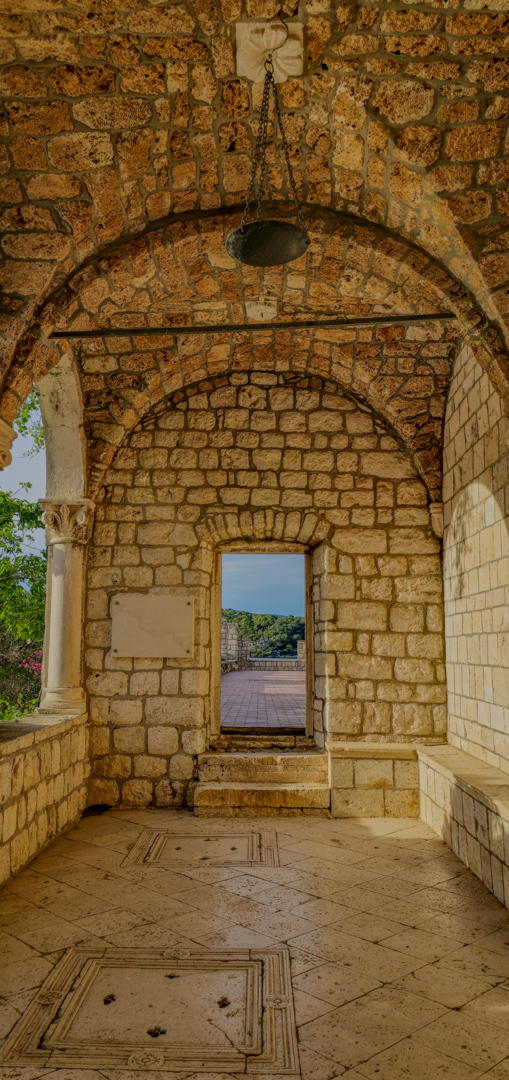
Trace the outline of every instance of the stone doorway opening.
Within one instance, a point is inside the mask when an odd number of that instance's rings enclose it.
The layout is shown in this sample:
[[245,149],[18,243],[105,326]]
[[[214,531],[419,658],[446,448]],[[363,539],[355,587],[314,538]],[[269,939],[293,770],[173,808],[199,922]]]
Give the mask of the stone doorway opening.
[[223,734],[266,735],[306,735],[312,697],[308,692],[310,666],[307,660],[307,644],[310,640],[310,605],[307,601],[308,557],[304,551],[243,550],[219,555],[221,584],[221,642],[219,702],[220,729]]

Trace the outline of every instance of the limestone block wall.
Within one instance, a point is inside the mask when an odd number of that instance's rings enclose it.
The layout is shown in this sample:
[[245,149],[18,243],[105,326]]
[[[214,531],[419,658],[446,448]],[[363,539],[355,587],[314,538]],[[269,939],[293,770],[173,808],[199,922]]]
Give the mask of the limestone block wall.
[[[354,397],[318,377],[291,377],[267,369],[207,379],[160,402],[117,451],[97,508],[94,542],[89,554],[85,661],[90,705],[93,778],[89,800],[130,805],[178,805],[192,797],[197,756],[219,729],[218,703],[210,691],[220,664],[220,614],[213,597],[217,594],[216,555],[223,550],[246,550],[254,543],[273,549],[311,551],[314,660],[313,723],[316,745],[324,747],[327,738],[381,742],[441,741],[445,736],[445,695],[442,624],[442,590],[439,544],[430,527],[427,492],[409,455],[390,429]],[[110,650],[110,597],[120,589],[195,597],[195,653],[184,660],[118,658]]]
[[89,772],[87,715],[83,714],[69,719],[49,718],[33,731],[0,743],[0,884],[23,868],[49,841],[78,820],[86,805]]
[[466,346],[456,359],[445,420],[444,443],[444,595],[448,682],[449,740],[453,745],[509,773],[509,656],[507,632],[509,628],[509,576],[508,489],[509,469],[508,438],[509,424],[503,413],[503,402]]
[[413,744],[342,742],[330,740],[328,746],[331,795],[331,812],[333,817],[419,817],[419,774],[416,748]]

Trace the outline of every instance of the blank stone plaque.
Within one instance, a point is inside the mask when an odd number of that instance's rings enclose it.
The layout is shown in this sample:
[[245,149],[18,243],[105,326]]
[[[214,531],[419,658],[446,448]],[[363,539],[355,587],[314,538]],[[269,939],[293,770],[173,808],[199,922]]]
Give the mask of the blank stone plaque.
[[181,947],[165,950],[98,948],[70,949],[56,965],[5,1043],[0,1062],[41,1068],[73,1070],[118,1069],[140,1072],[159,1070],[178,1072],[296,1074],[299,1070],[288,947],[276,945],[263,950],[192,950]]
[[112,652],[119,657],[158,658],[185,658],[193,653],[194,624],[194,600],[185,595],[147,595],[136,593],[117,593],[112,599],[111,609],[112,619]]

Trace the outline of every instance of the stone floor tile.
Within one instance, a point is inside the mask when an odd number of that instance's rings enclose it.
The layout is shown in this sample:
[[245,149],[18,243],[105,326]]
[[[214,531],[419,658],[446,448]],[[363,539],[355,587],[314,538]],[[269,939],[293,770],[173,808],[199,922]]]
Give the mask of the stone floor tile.
[[39,956],[37,951],[26,943],[7,933],[0,931],[0,971],[5,966]]
[[499,986],[489,990],[483,995],[470,1002],[461,1010],[461,1014],[471,1016],[509,1031],[509,989]]
[[483,1074],[483,1080],[509,1080],[509,1058],[507,1058],[488,1072]]
[[40,986],[51,970],[53,965],[44,958],[39,956],[6,966],[1,970],[2,986],[2,994],[8,997]]
[[303,1080],[334,1080],[334,1077],[343,1075],[345,1071],[343,1067],[339,1064],[334,1063],[307,1047],[300,1046],[299,1051],[301,1073]]
[[481,1075],[480,1070],[443,1054],[427,1048],[424,1055],[420,1045],[409,1039],[405,1039],[374,1057],[370,1061],[362,1063],[359,1067],[362,1076],[374,1080],[425,1080],[474,1080]]
[[509,927],[505,927],[480,938],[477,942],[477,947],[503,953],[509,956]]
[[509,1032],[479,1020],[465,1013],[452,1012],[413,1033],[413,1038],[419,1043],[443,1053],[447,1054],[472,1067],[487,1070],[497,1064],[509,1055]]
[[352,909],[344,905],[337,904],[329,900],[314,898],[298,905],[289,913],[298,917],[302,917],[310,921],[317,926],[328,925],[350,917],[352,916]]
[[415,902],[431,911],[436,911],[444,913],[464,913],[471,902],[468,897],[461,895],[454,895],[440,888],[432,887],[418,890],[412,895]]
[[258,932],[270,935],[276,940],[285,941],[295,936],[296,932],[304,935],[314,929],[313,922],[299,917],[287,912],[269,912],[265,917],[253,919],[242,916],[239,921],[244,925]]
[[426,961],[431,962],[439,959],[448,953],[453,952],[461,947],[461,941],[449,936],[412,928],[390,937],[386,937],[383,944],[407,955],[414,956]]
[[462,972],[467,975],[501,981],[509,977],[509,956],[501,953],[480,948],[477,944],[471,945],[466,945],[456,952],[447,954],[442,963],[454,970]]
[[445,1011],[440,1005],[390,987],[383,987],[351,1002],[300,1028],[299,1037],[303,1043],[350,1067],[356,1066],[397,1042],[431,1020],[441,1016]]
[[487,992],[491,987],[491,982],[485,979],[471,977],[449,969],[441,963],[422,967],[400,979],[394,981],[392,985],[397,988],[405,989],[433,1000],[451,1009],[457,1009],[471,1000]]
[[242,949],[270,947],[275,941],[275,937],[262,934],[251,929],[240,925],[233,925],[225,930],[208,935],[203,938],[194,938],[203,946],[210,949]]
[[290,960],[292,977],[311,970],[321,965],[325,962],[314,955],[308,954],[290,946]]
[[365,889],[358,891],[362,898],[360,902],[362,911],[381,918],[388,918],[401,924],[412,927],[417,924],[431,915],[429,910],[413,902],[413,898],[398,900],[392,900],[386,896],[374,896]]
[[347,918],[342,920],[340,925],[335,928],[362,939],[375,943],[380,941],[406,929],[404,925],[398,922],[372,915],[369,913],[362,912],[351,915]]
[[160,923],[145,923],[129,929],[103,935],[108,943],[120,948],[159,948],[170,947],[183,944],[183,936],[162,927]]
[[324,1000],[334,1007],[338,1007],[375,989],[381,988],[380,981],[368,975],[364,975],[355,970],[342,964],[324,963],[294,978],[294,986],[298,989]]
[[341,841],[331,837],[328,843],[310,840],[296,841],[282,845],[280,843],[280,848],[295,853],[296,858],[306,856],[317,858],[322,858],[328,861],[332,860],[340,864],[354,864],[363,861],[363,853],[354,848],[344,845]]
[[269,914],[270,906],[263,905],[248,898],[242,898],[227,892],[219,887],[205,885],[192,888],[188,892],[180,894],[180,898],[183,903],[187,903],[187,907],[194,907],[234,922],[244,922],[244,918],[264,918]]
[[8,1001],[2,1001],[0,998],[0,1039],[3,1039],[11,1030],[15,1023],[19,1020],[20,1012],[13,1007]]
[[348,965],[361,974],[366,974],[382,982],[390,982],[423,965],[423,961],[417,958],[406,956],[388,947],[377,945],[337,930],[325,927],[292,939],[291,943],[306,951],[314,952],[325,959]]
[[199,912],[192,910],[190,912],[173,918],[170,925],[175,933],[179,933],[188,936],[193,936],[199,934],[204,936],[209,934],[227,929],[229,924],[226,920]]
[[294,1003],[296,1022],[298,1027],[307,1023],[331,1011],[333,1006],[300,990],[294,990]]
[[120,909],[114,909],[95,915],[89,916],[79,921],[77,925],[89,933],[99,937],[106,937],[116,932],[129,930],[148,921],[143,916],[135,914],[131,911]]
[[289,886],[283,886],[254,878],[247,875],[243,875],[225,882],[222,886],[225,890],[242,896],[247,896],[258,902],[271,905],[274,910],[290,910],[297,905],[311,899],[310,895]]
[[[315,857],[310,857],[303,859],[299,858],[293,860],[294,868],[316,874],[340,883],[343,887],[360,885],[366,883],[370,886],[375,879],[375,875],[357,866],[348,866],[333,861]],[[287,857],[288,852],[280,852],[280,858],[283,853]]]
[[482,921],[463,917],[458,913],[437,913],[431,915],[431,911],[428,918],[417,924],[417,929],[426,932],[432,932],[443,935],[449,934],[464,944],[470,944],[475,941],[479,941],[485,948],[486,936],[486,928],[478,924]]

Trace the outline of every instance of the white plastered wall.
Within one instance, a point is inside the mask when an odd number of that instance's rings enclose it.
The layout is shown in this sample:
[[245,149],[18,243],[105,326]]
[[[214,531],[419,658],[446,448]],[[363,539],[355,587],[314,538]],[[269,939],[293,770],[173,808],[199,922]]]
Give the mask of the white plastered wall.
[[446,414],[444,440],[444,588],[448,699],[448,741],[465,751],[509,773],[509,461],[508,444],[509,422],[504,414],[502,402],[468,347],[464,346],[456,360]]

